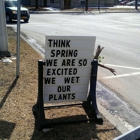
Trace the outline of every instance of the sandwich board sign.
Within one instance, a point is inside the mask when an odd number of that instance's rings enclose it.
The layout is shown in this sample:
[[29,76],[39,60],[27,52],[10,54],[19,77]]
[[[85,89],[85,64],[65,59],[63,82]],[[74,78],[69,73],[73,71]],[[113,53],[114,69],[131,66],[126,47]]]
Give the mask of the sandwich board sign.
[[[63,123],[67,123],[96,120],[98,123],[102,124],[103,120],[100,115],[98,109],[96,101],[96,87],[97,75],[98,61],[93,59],[93,52],[95,44],[95,36],[45,36],[46,43],[45,50],[45,61],[39,60],[38,63],[38,96],[36,104],[32,108],[33,113],[38,121],[38,129],[41,130],[51,125],[55,125]],[[58,121],[54,119],[46,119],[44,111],[46,108],[57,107],[70,106],[74,105],[82,105],[88,117],[87,119],[72,120]],[[44,103],[62,103],[63,102],[73,102],[70,104],[52,105],[50,106],[48,105],[44,107]],[[77,101],[80,101],[80,103],[72,103]],[[53,123],[49,121],[54,120]],[[90,84],[90,89],[89,87]]]
[[45,64],[43,74],[43,95],[44,103],[53,103],[66,102],[81,101],[85,101],[87,100],[87,96],[89,84],[91,69],[91,62],[93,58],[93,52],[94,50],[96,37],[94,36],[46,36],[45,41]]

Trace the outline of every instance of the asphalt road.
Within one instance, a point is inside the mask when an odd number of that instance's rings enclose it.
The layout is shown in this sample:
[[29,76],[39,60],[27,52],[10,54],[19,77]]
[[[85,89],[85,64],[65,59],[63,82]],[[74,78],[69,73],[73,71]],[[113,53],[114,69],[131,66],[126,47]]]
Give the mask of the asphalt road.
[[[103,63],[108,66],[115,69],[118,75],[114,76],[111,72],[102,68],[99,68],[98,73],[98,81],[107,87],[116,95],[116,98],[118,98],[125,102],[126,108],[131,108],[126,111],[136,115],[138,120],[130,122],[132,126],[137,126],[140,122],[139,114],[140,114],[140,63],[140,38],[139,40],[140,34],[140,17],[138,12],[130,13],[100,13],[94,12],[92,13],[68,13],[38,14],[31,14],[31,18],[29,22],[25,24],[21,22],[21,31],[27,35],[29,40],[34,44],[39,47],[45,47],[45,35],[71,35],[71,36],[75,35],[80,36],[80,35],[89,36],[96,36],[96,48],[99,43],[104,49],[101,54],[104,58]],[[112,110],[110,106],[114,106],[114,112],[118,108],[116,102],[111,98],[105,98],[108,96],[103,89],[100,96],[99,94],[99,98],[103,103],[108,110]],[[15,22],[12,23],[7,26],[12,26],[16,28],[16,24]],[[108,99],[110,101],[114,101],[114,103],[110,104],[107,103]],[[100,86],[98,86],[98,92],[101,91]],[[127,122],[129,122],[128,117],[126,117]],[[121,112],[124,114],[127,112]]]

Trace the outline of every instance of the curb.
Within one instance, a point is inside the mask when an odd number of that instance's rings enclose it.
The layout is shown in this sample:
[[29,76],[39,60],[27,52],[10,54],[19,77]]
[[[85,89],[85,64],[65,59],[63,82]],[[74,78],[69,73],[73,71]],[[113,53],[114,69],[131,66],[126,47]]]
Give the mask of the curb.
[[121,132],[121,134],[123,134],[129,131],[128,130],[116,117],[115,117],[111,114],[101,105],[99,100],[97,100],[97,103],[99,111],[114,127],[116,127],[117,130]]
[[140,126],[137,127],[130,131],[112,140],[135,140],[140,138]]

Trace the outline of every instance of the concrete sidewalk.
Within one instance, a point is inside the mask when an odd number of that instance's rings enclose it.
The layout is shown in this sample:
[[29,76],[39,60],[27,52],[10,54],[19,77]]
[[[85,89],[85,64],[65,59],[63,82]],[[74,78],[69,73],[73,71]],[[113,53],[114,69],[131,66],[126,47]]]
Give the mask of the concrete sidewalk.
[[38,9],[33,9],[29,8],[30,13],[33,14],[51,14],[56,13],[54,14],[59,13],[57,14],[62,13],[103,13],[101,12],[110,13],[130,13],[134,12],[139,13],[140,11],[135,9],[135,7],[133,6],[116,6],[112,7],[100,7],[100,9],[97,8],[99,7],[89,7],[87,12],[86,10],[85,12],[85,8],[84,7],[78,8],[69,9],[61,10],[56,8],[48,7],[41,7]]

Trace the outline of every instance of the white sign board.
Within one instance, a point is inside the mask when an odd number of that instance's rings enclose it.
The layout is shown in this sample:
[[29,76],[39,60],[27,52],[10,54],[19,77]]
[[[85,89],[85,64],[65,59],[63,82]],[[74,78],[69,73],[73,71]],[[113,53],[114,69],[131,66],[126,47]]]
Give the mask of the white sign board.
[[87,95],[90,76],[91,70],[91,62],[93,58],[93,52],[96,38],[93,36],[46,36],[45,43],[46,43],[45,50],[45,56],[44,77],[44,84],[43,89],[44,103],[61,102],[83,101],[87,101]]

